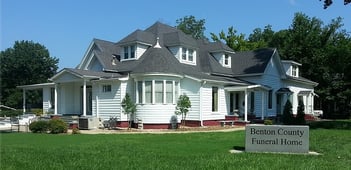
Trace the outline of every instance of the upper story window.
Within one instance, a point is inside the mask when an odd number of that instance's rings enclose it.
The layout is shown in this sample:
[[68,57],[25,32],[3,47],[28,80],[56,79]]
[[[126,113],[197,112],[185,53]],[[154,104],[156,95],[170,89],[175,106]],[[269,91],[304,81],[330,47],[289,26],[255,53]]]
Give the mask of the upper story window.
[[192,49],[187,48],[183,47],[180,49],[182,50],[181,55],[182,53],[181,60],[182,62],[186,63],[195,64],[195,51]]
[[130,45],[132,46],[125,46],[124,49],[124,54],[123,59],[127,60],[130,59],[135,59],[135,45]]
[[224,58],[222,59],[224,59],[223,64],[223,66],[230,67],[231,67],[231,58],[228,54],[224,54]]
[[212,54],[219,63],[220,64],[224,67],[229,67],[230,69],[231,65],[231,57],[229,53],[223,52],[216,52],[212,53]]
[[298,77],[298,66],[294,65],[293,65],[291,69],[292,69],[291,74],[293,77]]

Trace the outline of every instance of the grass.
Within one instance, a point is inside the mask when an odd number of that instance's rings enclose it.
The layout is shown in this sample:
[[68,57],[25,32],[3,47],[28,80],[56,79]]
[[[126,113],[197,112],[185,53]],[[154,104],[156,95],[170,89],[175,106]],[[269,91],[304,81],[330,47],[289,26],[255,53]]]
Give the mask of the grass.
[[310,130],[310,150],[324,154],[319,156],[284,154],[252,153],[229,154],[229,150],[235,147],[244,147],[245,139],[244,131],[230,132],[202,133],[166,134],[142,134],[86,135],[82,134],[76,135],[62,135],[19,133],[10,133],[0,134],[1,142],[0,169],[4,170],[11,169],[24,169],[28,170],[35,169],[125,169],[180,169],[184,170],[189,169],[226,169],[348,169],[351,164],[351,134],[349,130],[317,129],[319,130]]

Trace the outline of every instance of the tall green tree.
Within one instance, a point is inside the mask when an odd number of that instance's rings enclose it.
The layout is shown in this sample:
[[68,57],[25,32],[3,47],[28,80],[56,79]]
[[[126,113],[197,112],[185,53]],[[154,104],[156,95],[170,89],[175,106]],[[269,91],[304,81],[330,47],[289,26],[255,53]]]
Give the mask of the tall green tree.
[[[58,68],[57,63],[58,65],[59,60],[58,58],[50,56],[49,52],[46,47],[38,43],[31,41],[16,41],[12,48],[8,48],[0,53],[0,57],[1,95],[1,103],[9,106],[17,108],[21,108],[22,104],[22,92],[15,86],[31,84],[48,82],[48,78],[52,77],[56,72]],[[34,104],[40,104],[42,100],[42,95],[37,91],[32,91],[27,93],[28,103]]]
[[[226,44],[228,46],[234,50],[235,51],[245,51],[252,50],[265,46],[265,45],[264,41],[260,41],[262,40],[252,42],[248,41],[245,37],[245,34],[240,33],[240,34],[237,33],[237,29],[236,31],[233,26],[231,27],[229,27],[227,33],[226,33],[223,31],[221,31],[218,35],[218,36],[214,33],[210,33],[211,37],[213,41],[219,41],[223,40]],[[259,31],[261,30],[257,30],[255,31]]]
[[193,38],[198,39],[207,39],[204,34],[205,29],[206,31],[205,24],[205,19],[201,19],[197,20],[194,16],[190,15],[191,16],[186,16],[182,18],[176,20],[177,25],[176,27],[181,30],[186,34],[191,35]]

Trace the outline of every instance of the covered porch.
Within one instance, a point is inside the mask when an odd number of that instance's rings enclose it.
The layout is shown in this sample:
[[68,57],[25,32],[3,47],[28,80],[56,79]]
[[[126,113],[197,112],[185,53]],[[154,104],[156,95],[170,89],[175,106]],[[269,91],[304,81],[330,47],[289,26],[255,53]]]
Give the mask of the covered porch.
[[267,118],[266,111],[266,107],[265,109],[267,94],[270,88],[260,85],[249,85],[245,86],[232,86],[226,87],[224,88],[226,92],[229,97],[229,99],[227,103],[229,110],[228,116],[229,115],[237,115],[246,122],[249,121],[249,117],[252,116],[259,117],[263,120],[266,116]]

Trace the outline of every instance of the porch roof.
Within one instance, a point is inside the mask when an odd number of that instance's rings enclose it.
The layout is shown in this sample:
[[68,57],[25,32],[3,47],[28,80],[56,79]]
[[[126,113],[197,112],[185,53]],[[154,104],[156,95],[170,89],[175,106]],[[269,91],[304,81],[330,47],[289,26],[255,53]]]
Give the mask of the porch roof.
[[258,89],[265,90],[269,90],[270,88],[266,86],[260,85],[255,84],[255,85],[238,86],[229,86],[224,88],[225,90],[230,91],[243,91],[251,89]]
[[69,68],[65,68],[51,78],[49,79],[53,81],[57,79],[62,75],[65,73],[71,74],[79,78],[83,78],[98,79],[104,79],[119,78],[126,77],[126,75],[123,75],[119,73],[107,72],[101,72],[89,70],[77,69]]
[[31,90],[40,89],[44,87],[54,87],[55,83],[51,82],[49,83],[43,83],[37,84],[25,85],[17,86],[17,88],[18,88],[26,90]]
[[279,94],[284,94],[289,93],[287,94],[292,93],[294,93],[288,88],[282,88],[278,89],[276,93]]

